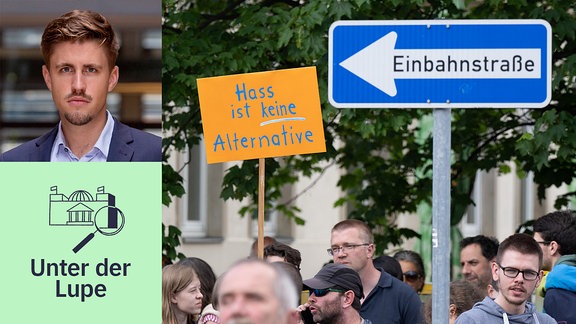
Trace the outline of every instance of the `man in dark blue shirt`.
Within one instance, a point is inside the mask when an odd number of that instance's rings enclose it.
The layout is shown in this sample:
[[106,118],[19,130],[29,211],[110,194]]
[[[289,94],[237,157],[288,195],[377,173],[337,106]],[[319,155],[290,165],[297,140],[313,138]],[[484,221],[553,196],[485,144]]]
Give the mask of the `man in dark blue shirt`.
[[375,268],[372,261],[375,250],[373,235],[369,227],[362,221],[349,219],[340,222],[332,228],[331,237],[331,247],[328,252],[333,258],[334,263],[347,265],[358,272],[362,282],[364,299],[363,298],[360,313],[362,317],[368,319],[375,324],[397,323],[412,324],[424,323],[421,300],[412,288],[403,282],[393,277],[384,271]]

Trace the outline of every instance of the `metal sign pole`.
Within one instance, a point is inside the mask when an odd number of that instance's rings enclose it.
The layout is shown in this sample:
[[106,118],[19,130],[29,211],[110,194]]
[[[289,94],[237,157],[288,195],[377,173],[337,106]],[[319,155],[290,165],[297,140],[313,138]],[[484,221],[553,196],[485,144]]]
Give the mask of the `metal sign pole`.
[[432,293],[432,323],[449,323],[449,294],[450,272],[450,177],[451,155],[451,110],[446,108],[435,108],[433,114],[434,118],[433,133],[433,182],[432,205],[432,279],[433,286]]

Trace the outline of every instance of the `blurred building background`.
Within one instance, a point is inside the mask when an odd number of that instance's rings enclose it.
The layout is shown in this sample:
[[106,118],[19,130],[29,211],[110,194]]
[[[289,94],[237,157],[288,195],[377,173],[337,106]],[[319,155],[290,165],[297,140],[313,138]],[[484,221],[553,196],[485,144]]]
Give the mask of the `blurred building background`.
[[48,22],[73,9],[82,9],[96,11],[107,17],[118,35],[121,45],[119,56],[117,63],[120,69],[120,79],[115,91],[108,96],[108,108],[112,114],[125,124],[157,134],[161,134],[161,2],[156,0],[124,0],[120,1],[102,0],[95,1],[83,0],[0,0],[0,151],[5,151],[23,142],[40,136],[56,125],[59,119],[55,105],[42,77],[41,68],[43,61],[40,48],[41,35]]
[[[204,147],[202,143],[190,152],[172,154],[170,162],[183,175],[186,193],[182,198],[177,199],[168,207],[164,206],[163,217],[164,225],[177,225],[182,232],[182,244],[177,250],[188,256],[199,257],[210,263],[218,275],[224,272],[232,263],[249,255],[252,244],[258,235],[256,217],[240,217],[240,210],[247,202],[225,201],[220,197],[221,186],[226,170],[238,163],[234,162],[207,164]],[[347,193],[338,190],[337,181],[346,171],[327,165],[323,174],[310,178],[302,176],[299,181],[286,188],[281,201],[290,200],[302,210],[298,215],[306,221],[303,227],[280,213],[267,211],[265,216],[264,233],[292,246],[302,253],[301,273],[304,278],[310,278],[331,258],[325,250],[330,247],[330,230],[334,224],[347,218],[347,206],[334,207],[334,202]],[[547,190],[546,199],[539,202],[531,174],[524,179],[519,179],[514,172],[504,175],[495,170],[489,172],[478,172],[473,193],[474,205],[470,206],[461,222],[456,226],[463,237],[481,234],[492,236],[501,241],[516,231],[520,225],[554,210],[554,200],[560,195],[576,189],[572,186],[553,187]],[[388,247],[385,253],[389,255],[400,249],[413,249],[420,252],[424,258],[428,283],[431,279],[431,238],[423,233],[431,232],[431,209],[412,214],[395,215],[398,226],[410,228],[423,235],[422,240],[416,239],[407,240],[400,246]],[[454,278],[461,273],[457,265],[453,270]],[[450,243],[458,246],[459,240]],[[573,203],[568,208],[575,208]]]

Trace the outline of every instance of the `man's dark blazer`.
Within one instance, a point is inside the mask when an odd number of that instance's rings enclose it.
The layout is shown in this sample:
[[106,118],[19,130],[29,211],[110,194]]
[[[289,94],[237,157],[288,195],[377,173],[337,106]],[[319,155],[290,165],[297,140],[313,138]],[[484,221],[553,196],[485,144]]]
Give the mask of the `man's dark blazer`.
[[[113,131],[107,159],[108,162],[162,162],[161,143],[161,138],[157,136],[130,127],[121,123],[116,118]],[[11,162],[49,162],[50,160],[52,147],[57,133],[58,128],[56,127],[49,132],[40,137],[25,143],[0,155],[0,161]]]

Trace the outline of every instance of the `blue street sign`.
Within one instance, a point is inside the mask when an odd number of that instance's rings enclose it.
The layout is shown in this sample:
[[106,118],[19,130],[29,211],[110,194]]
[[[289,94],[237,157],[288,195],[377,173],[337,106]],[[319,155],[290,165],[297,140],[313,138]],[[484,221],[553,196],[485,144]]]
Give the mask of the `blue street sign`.
[[472,108],[476,107],[497,108],[543,108],[551,101],[551,28],[548,22],[541,20],[442,20],[418,21],[338,21],[332,24],[329,33],[329,100],[333,106],[341,108]]

